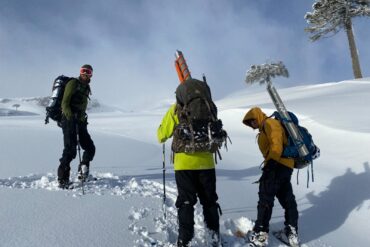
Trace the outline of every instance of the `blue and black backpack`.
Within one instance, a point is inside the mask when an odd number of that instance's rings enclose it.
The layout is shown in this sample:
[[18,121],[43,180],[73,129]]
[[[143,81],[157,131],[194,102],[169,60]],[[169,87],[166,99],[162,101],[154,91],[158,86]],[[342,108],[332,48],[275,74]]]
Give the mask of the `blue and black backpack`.
[[276,110],[270,117],[274,117],[276,120],[280,121],[286,133],[288,138],[288,144],[284,147],[282,156],[285,157],[294,158],[295,162],[295,168],[300,169],[305,167],[312,163],[312,161],[320,156],[320,150],[315,144],[313,140],[312,136],[309,132],[305,127],[299,125],[298,117],[292,112],[288,112],[292,122],[296,125],[300,133],[303,142],[307,148],[310,153],[304,157],[299,157],[298,146],[295,145],[293,140],[288,133],[289,133],[285,127],[284,122],[290,121],[281,116]]

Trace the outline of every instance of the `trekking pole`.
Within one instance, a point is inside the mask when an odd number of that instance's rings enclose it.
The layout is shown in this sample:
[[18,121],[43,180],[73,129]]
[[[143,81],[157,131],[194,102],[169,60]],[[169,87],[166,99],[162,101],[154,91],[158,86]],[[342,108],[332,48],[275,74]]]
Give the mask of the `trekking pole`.
[[162,167],[163,175],[163,205],[164,219],[166,219],[166,204],[165,206],[166,199],[166,195],[165,178],[165,173],[166,169],[165,164],[165,143],[163,143],[163,169]]
[[[80,142],[79,131],[77,117],[77,113],[75,116],[76,135],[77,144],[77,148],[79,159],[79,167],[81,163],[81,151]],[[83,196],[85,194],[84,187],[84,179],[81,179],[81,184],[82,192]]]

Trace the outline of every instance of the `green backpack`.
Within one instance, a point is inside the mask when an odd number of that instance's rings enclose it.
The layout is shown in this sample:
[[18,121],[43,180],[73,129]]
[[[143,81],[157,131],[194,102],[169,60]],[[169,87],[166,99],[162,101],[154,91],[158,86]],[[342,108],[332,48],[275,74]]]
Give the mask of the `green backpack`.
[[177,104],[175,110],[179,120],[179,124],[175,128],[173,137],[172,150],[176,153],[188,153],[203,152],[218,153],[220,158],[219,150],[223,144],[227,145],[227,132],[223,129],[223,125],[221,120],[217,118],[217,108],[212,99],[210,89],[206,82],[191,78],[180,84],[176,90],[176,98]]

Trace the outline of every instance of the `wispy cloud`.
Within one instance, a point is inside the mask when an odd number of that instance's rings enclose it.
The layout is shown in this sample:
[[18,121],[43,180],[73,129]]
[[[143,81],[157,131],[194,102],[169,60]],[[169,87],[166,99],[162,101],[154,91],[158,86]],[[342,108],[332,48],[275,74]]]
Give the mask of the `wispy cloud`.
[[[283,4],[262,0],[260,4],[247,1],[217,1],[205,0],[175,1],[163,0],[151,1],[147,0],[127,1],[110,0],[104,1],[52,1],[40,0],[35,2],[6,0],[0,3],[0,68],[1,78],[0,87],[1,97],[15,97],[48,95],[53,78],[60,74],[77,75],[79,66],[88,62],[94,66],[94,74],[92,88],[94,96],[107,103],[135,109],[162,99],[172,97],[178,82],[173,64],[175,50],[179,49],[183,51],[193,75],[200,78],[202,73],[206,74],[215,97],[219,98],[229,93],[245,88],[243,80],[247,69],[250,65],[278,59],[284,61],[291,74],[291,78],[278,81],[282,85],[290,85],[294,83],[311,83],[351,78],[352,74],[345,36],[337,37],[311,44],[303,30],[305,24],[303,18],[305,12],[297,13],[298,9],[308,11],[311,4],[301,3],[300,8],[288,4],[287,0]],[[367,59],[370,49],[359,40],[360,58],[364,65],[369,63]],[[356,33],[362,32],[357,37],[362,40],[369,40],[369,34],[365,30],[360,30],[365,24],[360,22]],[[370,73],[368,68],[362,67],[365,75]],[[290,17],[283,14],[290,11],[295,13]]]

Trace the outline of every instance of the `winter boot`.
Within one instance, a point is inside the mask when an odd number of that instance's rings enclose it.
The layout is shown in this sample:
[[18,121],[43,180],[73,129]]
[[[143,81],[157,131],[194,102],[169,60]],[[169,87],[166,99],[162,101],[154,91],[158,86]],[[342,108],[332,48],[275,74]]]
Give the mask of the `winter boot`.
[[78,179],[81,180],[86,181],[87,177],[88,179],[89,173],[89,164],[87,163],[80,163],[79,167],[78,168]]
[[261,231],[259,232],[252,231],[248,237],[250,244],[249,246],[258,247],[263,247],[267,246],[268,242],[268,233],[266,232]]
[[58,187],[64,189],[68,188],[70,184],[69,178],[70,174],[70,168],[69,164],[63,164],[61,163],[58,168]]
[[70,189],[70,187],[71,183],[70,183],[69,179],[58,179],[58,187],[62,189]]
[[285,240],[289,243],[291,247],[298,247],[300,246],[299,241],[297,230],[296,228],[290,225],[289,225],[285,227],[284,232],[286,234],[282,234],[282,237],[286,238]]

